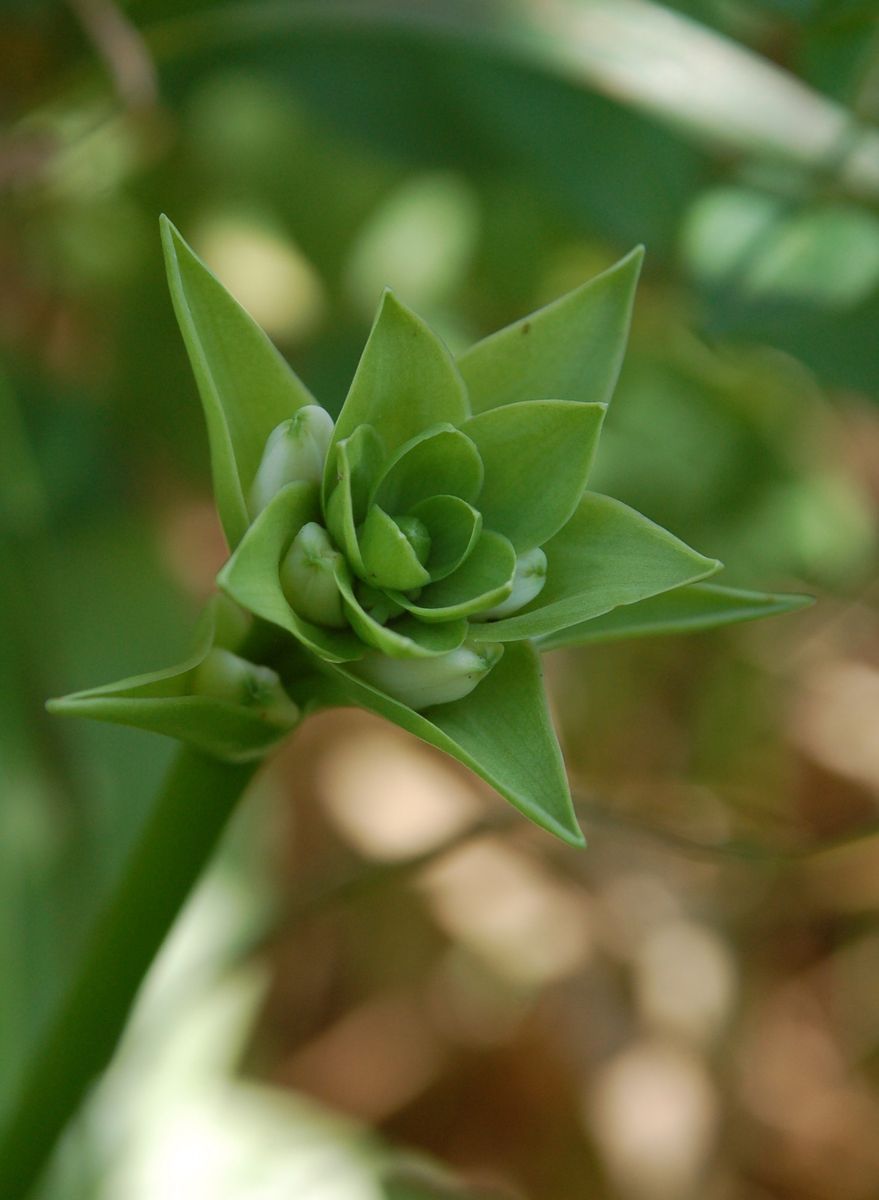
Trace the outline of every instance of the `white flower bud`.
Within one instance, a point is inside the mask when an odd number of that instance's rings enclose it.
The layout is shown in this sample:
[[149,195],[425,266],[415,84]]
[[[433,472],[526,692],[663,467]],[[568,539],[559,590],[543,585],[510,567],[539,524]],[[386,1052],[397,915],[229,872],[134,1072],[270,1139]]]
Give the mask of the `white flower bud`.
[[316,522],[309,522],[299,531],[281,562],[280,579],[284,595],[296,613],[314,624],[335,628],[342,628],[348,625],[343,609],[342,598],[335,577],[336,568],[343,560],[342,555],[335,548],[326,530]]
[[252,663],[224,649],[214,647],[194,671],[191,683],[192,693],[257,710],[274,724],[291,728],[299,722],[301,716],[299,708],[286,693],[276,672],[268,667]]
[[434,657],[414,659],[398,659],[377,653],[369,654],[362,659],[349,665],[350,670],[389,695],[417,710],[458,700],[469,694],[499,660],[503,652],[502,645],[466,643],[452,652]]
[[547,559],[542,549],[535,548],[525,552],[518,557],[513,581],[512,591],[506,599],[494,607],[471,616],[470,620],[475,622],[511,616],[538,596],[545,585],[546,577]]
[[255,518],[283,486],[295,482],[320,483],[334,427],[332,417],[319,405],[306,405],[298,410],[294,416],[278,425],[268,437],[262,459],[252,484],[249,499],[250,518]]

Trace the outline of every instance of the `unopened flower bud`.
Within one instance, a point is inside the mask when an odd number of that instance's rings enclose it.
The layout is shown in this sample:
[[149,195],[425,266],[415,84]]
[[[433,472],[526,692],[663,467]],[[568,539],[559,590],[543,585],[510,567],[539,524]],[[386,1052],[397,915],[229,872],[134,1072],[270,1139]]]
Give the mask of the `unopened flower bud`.
[[295,482],[320,482],[334,427],[331,416],[319,405],[306,405],[298,410],[294,416],[278,425],[268,437],[262,459],[252,484],[249,499],[250,516],[255,518],[283,486]]
[[257,710],[275,725],[291,728],[299,722],[301,716],[299,708],[286,693],[277,673],[270,668],[250,662],[224,649],[214,647],[195,670],[192,678],[191,689],[193,693]]
[[506,599],[492,608],[473,615],[470,620],[483,621],[511,616],[537,597],[543,589],[546,579],[547,560],[544,552],[538,547],[521,554],[517,561],[511,593]]
[[343,561],[342,556],[335,548],[326,530],[316,522],[309,522],[299,531],[281,562],[280,579],[284,595],[296,613],[314,624],[335,628],[343,628],[348,624],[343,609],[342,600],[335,577],[336,570]]
[[466,643],[452,652],[434,657],[414,659],[398,659],[379,654],[369,654],[349,667],[352,671],[387,694],[418,710],[458,700],[469,694],[499,660],[503,652],[502,645]]

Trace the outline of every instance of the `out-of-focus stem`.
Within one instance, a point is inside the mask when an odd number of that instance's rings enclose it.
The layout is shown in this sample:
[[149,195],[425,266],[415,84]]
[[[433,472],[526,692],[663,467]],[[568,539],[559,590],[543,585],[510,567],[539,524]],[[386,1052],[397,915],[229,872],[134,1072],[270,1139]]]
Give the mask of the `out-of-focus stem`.
[[255,764],[229,764],[183,748],[179,754],[87,942],[71,982],[23,1074],[21,1086],[0,1139],[0,1200],[21,1200],[31,1191],[64,1127],[112,1055],[142,981],[173,922],[214,849],[237,802],[255,770]]

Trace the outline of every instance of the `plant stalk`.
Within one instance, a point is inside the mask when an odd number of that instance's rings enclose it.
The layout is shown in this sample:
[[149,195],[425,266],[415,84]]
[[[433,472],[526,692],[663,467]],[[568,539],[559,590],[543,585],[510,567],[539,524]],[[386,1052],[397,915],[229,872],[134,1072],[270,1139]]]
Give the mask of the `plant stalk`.
[[70,983],[24,1071],[20,1089],[0,1138],[0,1200],[23,1200],[38,1179],[62,1131],[79,1106],[89,1088],[111,1058],[141,984],[166,935],[219,840],[229,818],[258,764],[228,764],[185,748],[180,751],[122,871],[92,929]]

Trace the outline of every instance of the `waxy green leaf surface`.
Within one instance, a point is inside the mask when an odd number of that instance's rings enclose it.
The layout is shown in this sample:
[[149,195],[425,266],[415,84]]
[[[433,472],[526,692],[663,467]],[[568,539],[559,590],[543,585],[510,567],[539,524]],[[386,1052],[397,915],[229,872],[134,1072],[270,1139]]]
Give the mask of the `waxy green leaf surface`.
[[713,574],[721,564],[694,551],[665,530],[617,500],[587,492],[570,522],[543,547],[547,560],[546,584],[539,596],[516,615],[481,625],[480,638],[485,641],[507,641],[542,637],[614,609]]
[[183,240],[172,224],[163,216],[160,226],[173,305],[199,390],[208,429],[215,497],[227,539],[233,549],[243,536],[249,521],[246,498],[271,431],[304,405],[316,402],[264,333]]
[[342,667],[329,668],[323,696],[331,704],[357,704],[386,718],[467,765],[534,822],[574,846],[585,844],[575,817],[563,761],[547,707],[538,655],[529,644],[507,645],[501,658],[480,684],[464,699],[416,712],[354,676]]
[[472,412],[477,413],[514,402],[549,398],[608,404],[622,365],[643,252],[639,247],[604,273],[534,313],[485,338],[459,356],[458,365],[467,386]]

